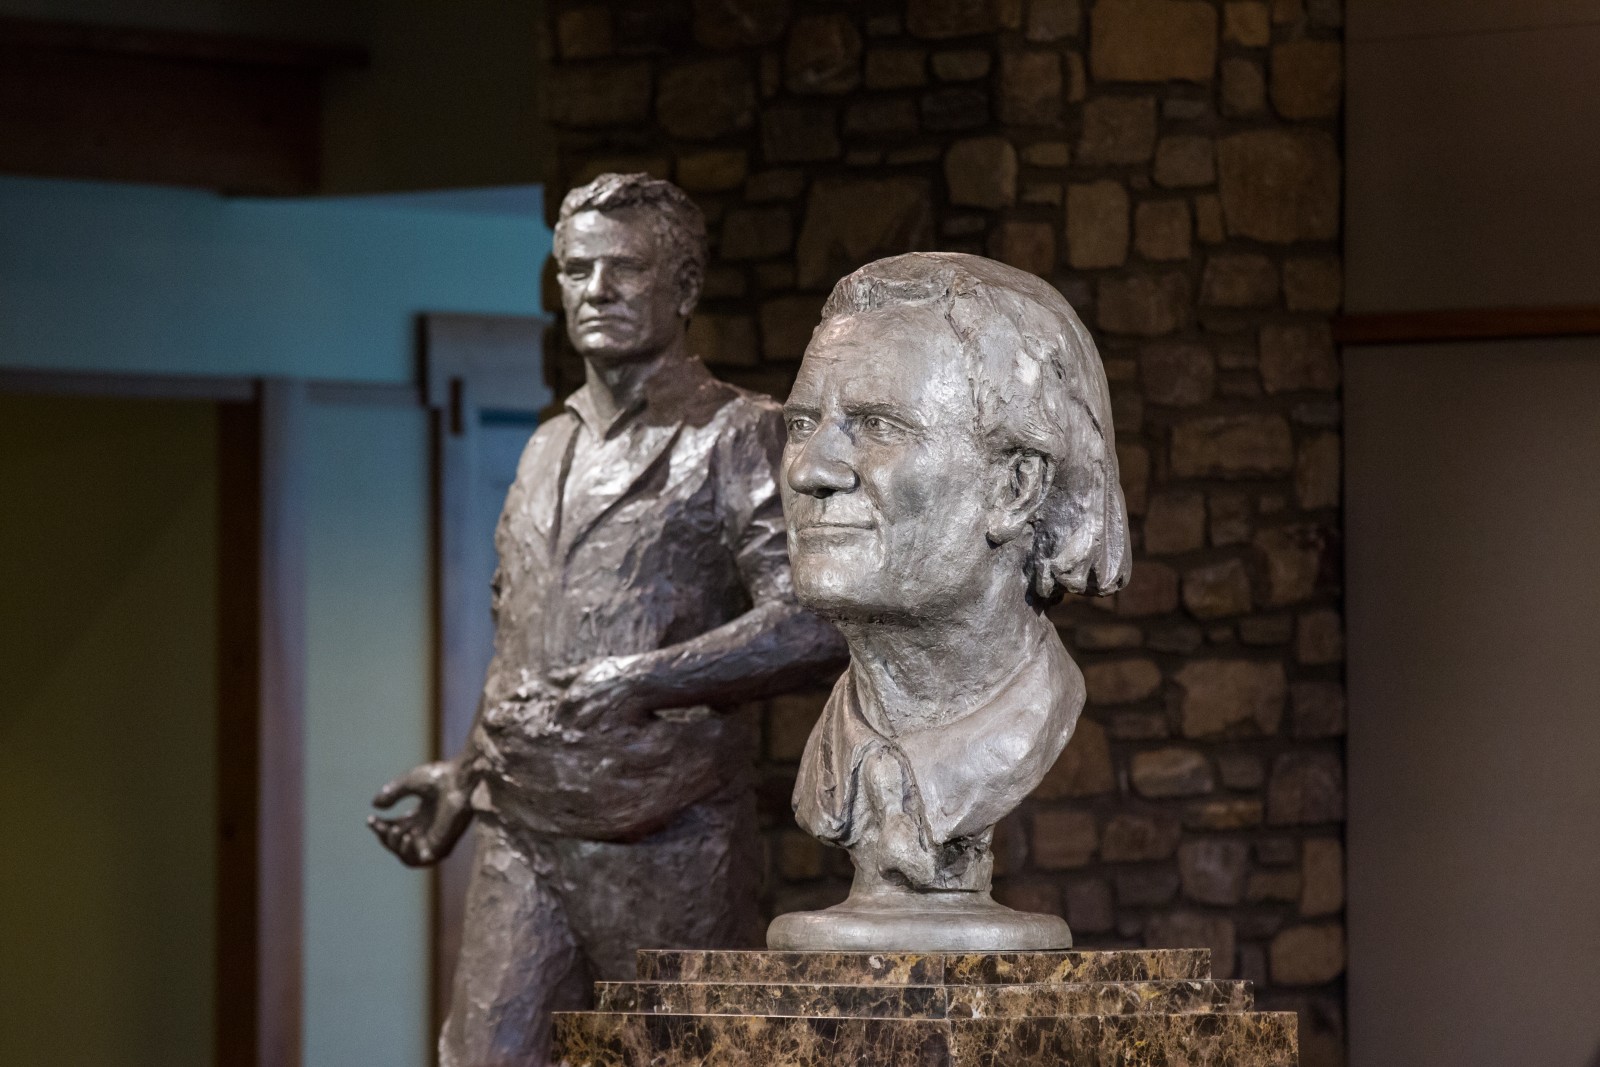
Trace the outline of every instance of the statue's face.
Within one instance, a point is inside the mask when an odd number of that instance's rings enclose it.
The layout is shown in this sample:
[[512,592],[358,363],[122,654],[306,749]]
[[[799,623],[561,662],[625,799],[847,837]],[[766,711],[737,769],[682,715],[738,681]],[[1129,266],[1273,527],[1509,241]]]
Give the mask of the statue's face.
[[812,339],[785,409],[788,430],[781,484],[794,580],[801,603],[829,617],[911,617],[925,622],[948,616],[973,601],[995,562],[986,540],[986,498],[996,470],[975,437],[976,412],[964,359],[951,330],[936,310],[896,307],[830,320]]
[[684,331],[686,314],[670,257],[665,255],[639,207],[609,212],[583,211],[564,221],[559,246],[559,279],[569,338],[582,356],[603,365],[650,358],[663,350]]

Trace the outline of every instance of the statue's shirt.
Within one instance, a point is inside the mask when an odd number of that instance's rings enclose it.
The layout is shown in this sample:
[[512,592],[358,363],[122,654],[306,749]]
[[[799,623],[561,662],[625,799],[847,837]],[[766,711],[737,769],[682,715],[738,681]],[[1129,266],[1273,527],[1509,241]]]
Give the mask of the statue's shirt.
[[970,889],[988,885],[989,830],[1043,779],[1069,739],[1085,698],[1082,676],[1052,629],[1025,650],[1016,671],[979,706],[953,722],[897,733],[854,678],[854,666],[839,679],[806,745],[793,798],[798,823],[818,839],[853,850],[858,866],[866,855],[877,856],[884,869],[864,872],[869,879],[886,879],[924,889]]
[[602,723],[580,732],[548,721],[548,702],[524,702],[550,672],[604,657],[648,652],[693,638],[734,619],[758,603],[794,600],[776,478],[785,437],[780,410],[771,400],[715,380],[697,360],[652,377],[641,403],[607,423],[598,416],[585,385],[566,402],[566,410],[539,428],[524,451],[496,533],[495,648],[483,697],[500,773],[490,778],[488,806],[508,822],[539,832],[598,838],[629,837],[648,831],[724,784],[748,759],[748,723],[705,708],[680,709],[636,723]]

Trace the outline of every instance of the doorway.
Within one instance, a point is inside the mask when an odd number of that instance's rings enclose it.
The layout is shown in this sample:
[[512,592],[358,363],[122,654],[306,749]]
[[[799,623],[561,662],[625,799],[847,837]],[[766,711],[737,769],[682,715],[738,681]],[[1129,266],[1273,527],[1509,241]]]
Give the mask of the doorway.
[[216,906],[219,404],[201,401],[0,395],[0,777],[6,798],[7,858],[0,866],[0,1014],[0,1062],[20,1067],[73,1063],[202,1066],[212,1063]]

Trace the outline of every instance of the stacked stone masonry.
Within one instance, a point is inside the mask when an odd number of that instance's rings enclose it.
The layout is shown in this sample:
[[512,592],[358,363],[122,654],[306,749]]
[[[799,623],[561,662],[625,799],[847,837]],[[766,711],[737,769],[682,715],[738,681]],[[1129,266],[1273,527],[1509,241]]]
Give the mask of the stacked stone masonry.
[[[1095,331],[1113,393],[1119,457],[1138,550],[1132,584],[1113,599],[1062,603],[1052,614],[1088,678],[1089,703],[1071,746],[1036,794],[997,830],[997,897],[1014,906],[1064,914],[1084,948],[1208,946],[1218,977],[1253,981],[1261,1007],[1299,1011],[1301,1060],[1310,1067],[1343,1063],[1343,855],[1345,714],[1340,559],[1341,369],[1328,322],[1341,302],[1340,224],[1342,8],[1336,0],[558,0],[550,4],[549,106],[559,143],[556,184],[564,188],[606,170],[647,170],[689,189],[706,212],[714,251],[701,310],[691,326],[695,349],[726,379],[784,397],[829,287],[847,271],[875,257],[921,248],[967,251],[999,258],[1053,281]],[[767,913],[833,904],[848,888],[849,860],[794,828],[788,798],[801,749],[825,693],[774,699],[765,709],[761,796],[768,852]],[[558,393],[581,380],[566,354],[550,362]]]

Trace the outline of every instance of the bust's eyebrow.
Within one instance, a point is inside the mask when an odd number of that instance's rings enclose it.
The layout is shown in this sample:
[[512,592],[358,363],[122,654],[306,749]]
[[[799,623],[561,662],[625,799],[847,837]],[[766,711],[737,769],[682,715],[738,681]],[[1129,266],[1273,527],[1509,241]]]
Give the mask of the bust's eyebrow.
[[785,419],[801,415],[814,416],[819,413],[819,409],[814,405],[790,400],[785,403],[782,409]]
[[886,401],[869,400],[847,401],[843,405],[845,414],[853,418],[872,416],[886,417],[913,429],[921,430],[926,428],[924,421],[908,408]]
[[584,255],[570,254],[560,259],[560,265],[564,268],[568,265],[591,266],[598,262],[605,262],[614,266],[643,267],[648,265],[648,259],[627,254],[615,255],[602,253],[598,255]]

